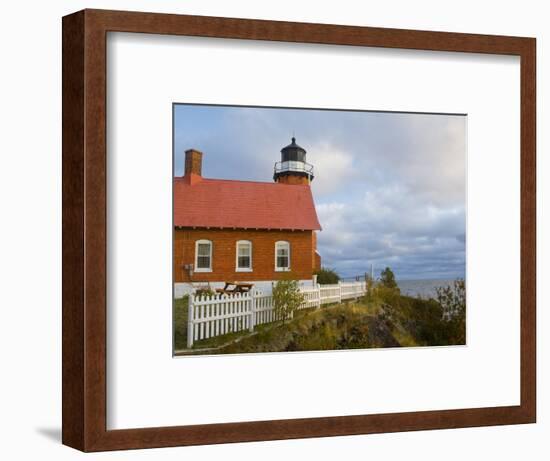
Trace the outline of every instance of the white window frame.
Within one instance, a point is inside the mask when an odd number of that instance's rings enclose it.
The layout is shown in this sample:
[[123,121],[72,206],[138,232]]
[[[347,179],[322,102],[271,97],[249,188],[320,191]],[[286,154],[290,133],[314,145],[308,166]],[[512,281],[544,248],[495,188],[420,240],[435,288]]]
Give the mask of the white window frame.
[[[195,242],[195,263],[194,272],[205,273],[212,272],[213,262],[213,244],[211,240],[204,239],[200,239]],[[198,248],[199,244],[209,244],[210,248],[209,254],[210,266],[209,268],[198,268]]]
[[[278,272],[286,272],[290,271],[291,263],[291,247],[290,242],[286,241],[277,241],[275,244],[275,271]],[[285,245],[288,251],[288,266],[286,267],[279,267],[278,264],[278,260],[277,256],[279,247],[283,247]]]
[[[252,272],[253,270],[253,261],[252,257],[253,251],[253,246],[251,241],[247,240],[240,240],[236,242],[236,250],[235,271],[238,272]],[[239,267],[239,245],[242,245],[245,244],[249,246],[250,250],[250,256],[249,254],[250,261],[250,265],[249,267],[243,268]]]

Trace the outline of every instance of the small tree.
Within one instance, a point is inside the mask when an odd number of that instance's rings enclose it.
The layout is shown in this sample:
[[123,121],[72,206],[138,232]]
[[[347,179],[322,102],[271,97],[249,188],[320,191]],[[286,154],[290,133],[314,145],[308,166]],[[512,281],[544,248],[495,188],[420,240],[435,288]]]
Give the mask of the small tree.
[[393,271],[388,267],[387,267],[381,272],[380,281],[381,285],[387,288],[393,289],[397,289],[398,287]]
[[441,323],[445,326],[445,335],[449,344],[466,344],[466,288],[464,279],[456,279],[451,286],[442,287],[436,288],[437,299],[442,309]]
[[317,283],[324,285],[327,284],[337,284],[340,280],[339,275],[332,269],[323,267],[315,272],[317,276]]
[[443,318],[446,320],[465,318],[466,302],[466,294],[465,281],[462,279],[456,279],[451,286],[436,287],[436,291],[437,299],[443,309]]
[[277,281],[277,282],[273,288],[272,294],[275,314],[280,318],[284,325],[286,318],[291,318],[295,310],[296,310],[301,306],[305,299],[305,297],[301,291],[297,280],[287,279]]

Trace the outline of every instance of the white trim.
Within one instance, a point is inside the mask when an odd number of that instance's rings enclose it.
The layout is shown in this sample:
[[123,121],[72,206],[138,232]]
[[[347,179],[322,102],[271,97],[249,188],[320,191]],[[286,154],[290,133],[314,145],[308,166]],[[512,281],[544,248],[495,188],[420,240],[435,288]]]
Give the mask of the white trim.
[[[238,272],[253,272],[253,262],[252,258],[253,248],[252,242],[248,240],[240,240],[236,242],[235,249],[235,271]],[[250,249],[250,255],[249,253],[250,262],[250,266],[248,267],[243,268],[239,268],[238,263],[239,254],[238,249],[239,251],[239,244],[248,244]]]
[[[195,263],[194,272],[199,273],[203,273],[212,272],[213,260],[212,262],[213,254],[213,245],[212,241],[205,239],[195,240],[195,257],[194,259]],[[210,267],[206,268],[198,268],[198,244],[210,244],[209,259]]]
[[[274,261],[275,267],[275,272],[286,272],[290,271],[291,263],[291,247],[290,242],[286,241],[277,241],[275,244],[275,257]],[[283,244],[286,245],[288,252],[288,266],[286,267],[279,267],[277,264],[277,253],[278,247]]]

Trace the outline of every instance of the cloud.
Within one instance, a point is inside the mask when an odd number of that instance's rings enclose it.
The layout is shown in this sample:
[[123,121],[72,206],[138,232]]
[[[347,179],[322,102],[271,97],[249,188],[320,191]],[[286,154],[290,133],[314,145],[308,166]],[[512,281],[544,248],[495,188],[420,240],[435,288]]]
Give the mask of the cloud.
[[175,124],[175,160],[176,174],[183,173],[183,151],[192,146],[205,152],[203,174],[208,177],[247,180],[272,181],[273,164],[280,159],[280,149],[290,142],[290,138],[294,132],[298,143],[307,150],[307,161],[315,166],[315,176],[312,188],[323,231],[319,233],[318,246],[324,263],[344,275],[357,275],[368,271],[372,262],[378,269],[389,264],[400,278],[432,278],[464,276],[465,265],[466,137],[466,116],[419,114],[222,107],[208,106],[177,106]]
[[344,276],[353,276],[368,272],[371,263],[378,271],[387,266],[392,267],[400,278],[412,278],[463,276],[465,259],[464,240],[457,238],[457,229],[463,230],[464,208],[450,209],[412,206],[410,199],[386,201],[379,195],[368,193],[364,199],[345,203],[330,203],[317,205],[318,214],[324,230],[318,235],[318,249],[323,258],[323,265],[335,268]]
[[322,142],[309,147],[314,157],[314,170],[315,178],[312,184],[313,193],[317,196],[323,196],[342,188],[353,172],[353,158],[351,154],[331,145],[329,142]]

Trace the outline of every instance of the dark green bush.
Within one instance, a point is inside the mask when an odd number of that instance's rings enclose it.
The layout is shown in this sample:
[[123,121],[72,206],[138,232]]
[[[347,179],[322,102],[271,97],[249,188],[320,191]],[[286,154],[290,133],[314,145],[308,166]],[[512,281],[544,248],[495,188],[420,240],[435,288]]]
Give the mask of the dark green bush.
[[340,280],[339,275],[332,269],[322,267],[322,268],[315,272],[315,275],[317,275],[317,282],[322,285],[331,284],[337,284]]
[[397,289],[398,287],[393,271],[388,267],[387,267],[381,272],[380,279],[380,283],[385,287],[392,289]]

